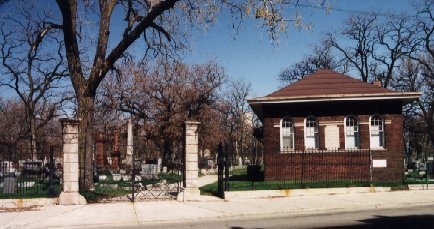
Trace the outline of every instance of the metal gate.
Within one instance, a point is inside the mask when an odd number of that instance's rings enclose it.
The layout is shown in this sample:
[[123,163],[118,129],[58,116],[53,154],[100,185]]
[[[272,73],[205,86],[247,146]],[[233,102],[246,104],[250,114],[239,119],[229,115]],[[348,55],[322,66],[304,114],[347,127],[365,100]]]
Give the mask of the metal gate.
[[[182,150],[173,155],[164,162],[155,155],[151,155],[136,145],[130,154],[126,153],[127,145],[120,145],[113,146],[109,146],[107,162],[97,162],[96,167],[98,168],[95,186],[95,191],[103,197],[95,200],[101,202],[131,201],[164,200],[169,200],[176,199],[179,192],[182,186],[183,176]],[[95,147],[95,158],[101,158],[97,156],[98,147]]]
[[181,162],[177,160],[169,161],[166,166],[163,166],[161,170],[157,173],[154,172],[161,168],[155,168],[156,164],[147,164],[145,159],[138,157],[135,153],[133,163],[131,183],[131,195],[129,195],[129,199],[133,202],[143,200],[165,200],[176,199],[179,192],[182,186],[183,166]]

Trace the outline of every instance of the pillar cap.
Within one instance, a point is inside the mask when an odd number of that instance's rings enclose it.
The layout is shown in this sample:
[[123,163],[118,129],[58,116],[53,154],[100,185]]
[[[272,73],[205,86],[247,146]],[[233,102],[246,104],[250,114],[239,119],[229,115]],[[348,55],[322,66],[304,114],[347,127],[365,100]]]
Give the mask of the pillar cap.
[[79,121],[81,120],[74,118],[62,118],[58,120],[60,121],[62,125],[67,124],[79,124]]
[[202,122],[194,121],[185,121],[185,124],[188,125],[200,125],[201,123]]

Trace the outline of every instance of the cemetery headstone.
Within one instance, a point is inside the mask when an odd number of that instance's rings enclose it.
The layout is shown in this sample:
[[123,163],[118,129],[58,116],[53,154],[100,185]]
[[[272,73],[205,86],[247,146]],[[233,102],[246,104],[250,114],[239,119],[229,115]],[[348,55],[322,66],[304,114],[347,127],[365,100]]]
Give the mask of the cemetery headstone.
[[122,177],[121,178],[121,174],[112,174],[113,180],[114,181],[120,181]]
[[3,193],[6,194],[12,194],[16,193],[17,189],[17,179],[14,177],[8,177],[4,178],[4,184]]
[[142,164],[142,175],[147,179],[157,179],[158,177],[157,164]]

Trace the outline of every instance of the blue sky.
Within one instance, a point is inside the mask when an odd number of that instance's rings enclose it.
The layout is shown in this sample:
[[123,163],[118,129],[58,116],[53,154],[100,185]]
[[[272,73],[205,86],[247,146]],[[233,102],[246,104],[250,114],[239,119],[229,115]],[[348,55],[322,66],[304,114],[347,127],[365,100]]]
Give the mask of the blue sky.
[[185,55],[185,60],[190,63],[204,62],[210,59],[214,59],[225,68],[229,77],[233,79],[243,79],[251,83],[252,87],[252,97],[263,96],[277,90],[281,85],[276,76],[284,68],[302,59],[304,55],[308,54],[314,44],[320,40],[325,32],[336,30],[342,27],[345,21],[351,14],[340,10],[351,11],[351,10],[364,11],[378,11],[386,13],[400,14],[402,11],[413,12],[412,1],[396,0],[330,0],[332,8],[328,15],[325,10],[305,7],[298,8],[305,22],[312,22],[314,27],[309,31],[303,30],[299,31],[293,27],[290,27],[287,35],[283,35],[278,46],[271,45],[267,33],[262,29],[257,27],[253,19],[243,24],[243,28],[238,34],[234,36],[234,32],[229,23],[224,16],[217,19],[217,23],[206,32],[197,32],[193,34],[191,45],[192,52]]
[[[296,10],[300,12],[305,23],[310,22],[314,25],[310,31],[303,30],[299,31],[295,27],[290,27],[287,34],[282,35],[278,46],[272,45],[265,30],[257,25],[255,19],[250,19],[244,22],[240,31],[235,35],[228,15],[223,14],[218,17],[216,23],[207,30],[193,31],[191,38],[191,52],[186,52],[183,56],[183,60],[188,63],[202,63],[210,60],[214,60],[224,67],[228,76],[232,79],[242,79],[251,83],[252,87],[251,97],[263,96],[276,90],[283,85],[277,79],[278,73],[284,68],[301,60],[305,55],[310,53],[312,46],[323,37],[323,33],[336,30],[342,27],[345,20],[352,14],[344,11],[375,11],[398,14],[404,11],[413,13],[412,0],[329,0],[332,10],[327,14],[325,10],[299,6]],[[135,49],[143,43],[136,42],[131,49]],[[54,9],[58,10],[53,2],[46,3]],[[10,96],[14,93],[5,93],[5,87],[0,94]],[[7,12],[7,8],[0,9],[0,13]],[[414,0],[415,3],[423,0]],[[117,28],[116,23],[112,27]]]

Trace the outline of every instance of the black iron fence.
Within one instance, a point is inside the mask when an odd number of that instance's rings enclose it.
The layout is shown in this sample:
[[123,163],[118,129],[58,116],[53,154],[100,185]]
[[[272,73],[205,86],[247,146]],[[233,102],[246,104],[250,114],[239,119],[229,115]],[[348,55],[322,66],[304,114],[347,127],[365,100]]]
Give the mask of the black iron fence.
[[48,152],[44,154],[39,148],[34,153],[29,147],[17,147],[0,147],[0,198],[25,198],[48,197],[57,197],[61,190],[62,166],[62,159],[54,156],[61,150],[61,146],[50,146]]
[[372,172],[372,155],[370,150],[363,150],[359,149],[351,150],[308,150],[280,152],[264,155],[263,164],[240,166],[235,166],[232,162],[231,158],[235,158],[225,147],[221,147],[219,154],[219,184],[219,195],[223,196],[222,190],[229,191],[256,190],[270,190],[287,189],[310,188],[339,187],[369,186],[373,184]]
[[422,156],[417,159],[410,159],[412,160],[407,159],[406,163],[405,176],[405,183],[408,184],[434,184],[434,157],[432,153],[430,155],[426,154]]

